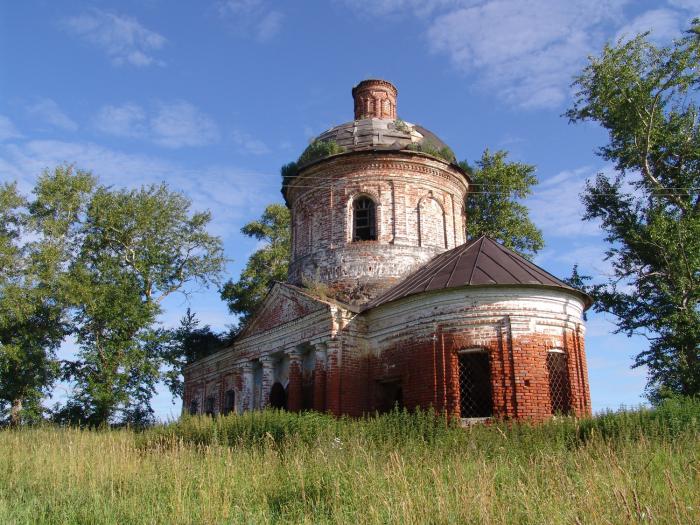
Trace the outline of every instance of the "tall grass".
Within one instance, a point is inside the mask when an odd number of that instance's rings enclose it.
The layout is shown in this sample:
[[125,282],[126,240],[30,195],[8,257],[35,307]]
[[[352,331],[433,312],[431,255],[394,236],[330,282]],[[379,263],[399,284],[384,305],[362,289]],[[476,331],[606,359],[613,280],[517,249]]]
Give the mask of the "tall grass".
[[654,410],[644,409],[612,413],[585,420],[562,419],[542,425],[504,424],[458,428],[430,412],[415,414],[400,412],[359,420],[337,419],[321,414],[257,413],[219,418],[194,417],[138,433],[127,430],[97,431],[43,427],[0,432],[0,523],[539,523],[696,523],[700,514],[700,401],[675,399]]

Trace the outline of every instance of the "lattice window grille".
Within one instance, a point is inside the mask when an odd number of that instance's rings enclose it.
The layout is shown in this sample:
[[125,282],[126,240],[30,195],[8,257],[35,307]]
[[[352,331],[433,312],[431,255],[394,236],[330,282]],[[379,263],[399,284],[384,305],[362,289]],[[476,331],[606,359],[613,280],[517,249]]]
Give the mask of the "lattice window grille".
[[571,410],[571,397],[567,355],[563,350],[555,349],[547,352],[547,367],[549,379],[549,390],[552,410],[552,414],[568,414]]
[[460,416],[464,418],[478,418],[491,417],[493,413],[493,407],[491,381],[491,374],[489,356],[487,352],[480,349],[461,351],[459,357]]

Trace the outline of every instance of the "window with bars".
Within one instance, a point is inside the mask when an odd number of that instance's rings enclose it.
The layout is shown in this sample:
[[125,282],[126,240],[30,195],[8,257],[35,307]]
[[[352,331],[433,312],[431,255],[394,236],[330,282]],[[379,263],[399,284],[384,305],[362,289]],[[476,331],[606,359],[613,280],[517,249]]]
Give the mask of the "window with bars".
[[463,351],[459,355],[460,414],[461,418],[472,418],[491,417],[493,413],[493,407],[491,381],[491,374],[489,356],[487,352],[479,349]]
[[353,205],[353,241],[377,240],[376,229],[376,204],[368,197],[361,197],[354,200]]
[[554,349],[547,352],[547,366],[549,381],[549,389],[551,404],[552,414],[568,414],[571,410],[571,397],[569,376],[568,369],[567,355],[563,350]]
[[224,414],[229,414],[235,410],[235,391],[231,389],[226,391],[225,395],[224,410]]

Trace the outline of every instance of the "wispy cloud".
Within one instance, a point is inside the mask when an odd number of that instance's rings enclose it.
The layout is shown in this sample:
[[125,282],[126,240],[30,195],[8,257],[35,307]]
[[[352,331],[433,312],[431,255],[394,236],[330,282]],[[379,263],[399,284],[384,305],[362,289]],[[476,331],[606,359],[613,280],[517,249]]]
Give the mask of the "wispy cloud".
[[150,121],[150,126],[153,133],[154,141],[158,144],[166,147],[175,148],[186,146],[198,146],[207,144],[217,141],[219,134],[218,129],[214,121],[202,113],[193,105],[183,101],[160,105],[157,112]]
[[605,41],[623,33],[632,34],[651,29],[656,40],[665,41],[679,34],[691,14],[680,9],[700,13],[700,0],[670,0],[668,4],[639,14],[631,22],[629,12],[639,7],[629,0],[488,0],[342,0],[360,16],[415,16],[425,25],[424,35],[432,52],[446,55],[456,70],[468,76],[474,85],[493,92],[510,105],[523,108],[543,108],[560,107],[570,97],[570,81],[585,63],[588,55],[597,52]]
[[619,30],[615,37],[616,41],[621,38],[629,39],[634,37],[638,34],[651,31],[650,38],[658,42],[667,42],[681,34],[684,17],[677,11],[669,9],[655,9],[643,13],[639,16],[635,18]]
[[38,121],[48,124],[53,127],[68,131],[76,131],[78,126],[58,105],[55,101],[49,98],[42,98],[31,104],[26,109],[30,116]]
[[475,6],[460,8],[440,15],[432,21],[427,32],[428,41],[433,51],[446,53],[455,67],[466,73],[477,73],[481,86],[495,89],[509,104],[530,108],[559,106],[568,95],[568,85],[572,76],[580,66],[589,52],[599,46],[601,39],[601,26],[620,17],[623,0],[571,0],[567,2],[556,0],[535,0],[528,2],[516,0],[496,0]]
[[[19,143],[0,145],[0,171],[3,179],[18,181],[23,192],[30,191],[36,177],[45,169],[69,162],[80,168],[90,170],[99,177],[102,183],[123,187],[137,187],[143,184],[166,182],[174,189],[181,191],[192,199],[195,210],[211,209],[213,217],[212,232],[226,239],[236,235],[246,220],[258,215],[269,201],[271,189],[278,186],[278,176],[224,165],[208,165],[192,169],[157,157],[126,153],[89,142],[70,142],[51,140],[33,140]],[[222,186],[228,190],[221,191]]]
[[4,141],[22,137],[21,135],[10,119],[6,116],[0,115],[0,141]]
[[163,65],[162,61],[155,58],[152,54],[161,49],[166,43],[165,37],[145,27],[135,19],[131,17],[118,15],[101,9],[93,8],[87,12],[79,15],[68,17],[62,20],[62,26],[69,32],[104,50],[115,65],[122,65],[127,64],[139,67],[143,67],[156,64]]
[[285,15],[279,10],[271,8],[268,1],[263,0],[220,0],[216,5],[217,11],[220,17],[230,23],[238,35],[251,36],[261,42],[269,41],[280,32]]
[[262,155],[270,152],[270,148],[262,141],[240,131],[234,131],[232,134],[233,141],[242,151],[255,155]]
[[175,148],[201,146],[216,142],[219,138],[219,131],[215,121],[202,112],[196,107],[188,102],[182,100],[166,103],[161,101],[152,111],[148,112],[139,105],[129,102],[118,106],[109,105],[101,108],[95,119],[95,125],[97,129],[105,133],[121,137],[144,138],[164,147]]
[[580,199],[580,195],[584,188],[586,180],[595,174],[590,168],[584,167],[574,170],[564,171],[554,176],[544,180],[534,188],[534,194],[526,200],[525,204],[530,208],[530,214],[533,222],[543,229],[546,235],[554,237],[587,236],[600,236],[599,224],[594,221],[582,221],[584,207]]

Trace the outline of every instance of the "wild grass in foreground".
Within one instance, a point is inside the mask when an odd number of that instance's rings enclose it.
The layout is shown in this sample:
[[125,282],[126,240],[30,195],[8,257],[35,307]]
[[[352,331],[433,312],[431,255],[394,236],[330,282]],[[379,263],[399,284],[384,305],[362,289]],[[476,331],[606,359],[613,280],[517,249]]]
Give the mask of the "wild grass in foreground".
[[191,418],[138,433],[128,430],[98,431],[42,427],[0,432],[0,523],[583,523],[693,523],[698,521],[700,484],[700,400],[671,400],[655,410],[622,411],[579,421],[564,419],[537,426],[500,424],[459,429],[432,414],[397,412],[376,418],[338,420],[322,414],[257,413],[219,418]]

